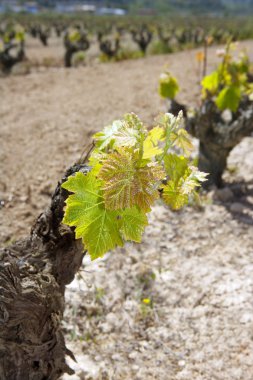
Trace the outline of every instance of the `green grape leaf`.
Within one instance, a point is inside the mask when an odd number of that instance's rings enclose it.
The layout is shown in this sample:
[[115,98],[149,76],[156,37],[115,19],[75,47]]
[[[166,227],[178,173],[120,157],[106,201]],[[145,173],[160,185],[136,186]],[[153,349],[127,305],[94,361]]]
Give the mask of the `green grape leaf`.
[[174,99],[177,94],[179,90],[179,86],[177,80],[168,72],[164,73],[163,72],[160,76],[159,83],[159,93],[162,98],[165,98]]
[[177,116],[175,116],[171,113],[167,113],[159,115],[160,116],[156,118],[156,120],[159,126],[163,128],[165,132],[165,139],[169,140],[171,137],[171,133],[174,132],[175,132],[182,128],[183,116],[183,112],[181,111],[180,110]]
[[67,181],[62,184],[63,188],[74,193],[70,195],[66,201],[66,208],[63,223],[64,223],[70,226],[75,226],[75,234],[77,239],[81,238],[92,260],[102,256],[108,251],[118,246],[122,246],[123,242],[118,225],[118,220],[119,214],[115,211],[105,209],[104,201],[101,195],[101,184],[91,172],[86,175],[78,171],[74,176],[69,177]]
[[138,117],[138,116],[133,113],[125,114],[122,127],[117,130],[114,135],[115,139],[114,146],[115,148],[120,147],[133,147],[137,144],[141,142],[141,141],[145,136],[146,132],[144,128],[143,124]]
[[161,166],[150,163],[143,167],[140,166],[140,162],[138,156],[127,150],[122,150],[119,152],[111,153],[103,163],[103,166],[98,176],[104,183],[102,190],[104,191],[105,203],[107,209],[117,209],[130,208],[136,205],[143,211],[149,211],[151,206],[158,197],[159,195],[157,188],[158,182],[159,181],[164,178],[165,174]]
[[135,113],[128,113],[124,115],[124,120],[127,124],[129,128],[133,128],[137,130],[141,133],[143,133],[145,129],[143,124],[139,118]]
[[216,71],[214,71],[214,72],[204,77],[201,83],[203,88],[208,91],[211,95],[215,95],[217,93],[219,86],[220,81],[219,80],[219,73]]
[[183,149],[188,153],[187,149],[191,149],[191,144],[189,136],[187,132],[181,127],[183,119],[183,114],[181,110],[176,118],[172,113],[167,113],[159,116],[156,120],[159,126],[161,126],[164,130],[165,142],[162,159],[166,155],[168,151],[173,145]]
[[95,138],[96,146],[98,147],[102,150],[103,149],[110,145],[114,140],[115,142],[115,134],[124,126],[124,122],[121,120],[117,120],[113,122],[112,125],[106,126],[102,131],[97,133],[93,135],[94,140]]
[[132,147],[136,145],[138,141],[139,133],[138,135],[138,130],[137,130],[133,128],[129,128],[126,124],[125,126],[117,131],[114,135],[115,142],[114,143],[114,147]]
[[73,43],[80,41],[81,37],[81,35],[78,29],[71,29],[70,31],[69,29],[68,37],[69,41],[71,41]]
[[185,155],[190,155],[190,153],[193,149],[193,146],[191,141],[190,136],[186,130],[182,128],[172,132],[170,137],[172,142],[173,147],[174,146],[176,146],[181,149],[182,149]]
[[93,137],[95,139],[96,145],[100,150],[102,150],[108,147],[112,148],[121,147],[132,147],[136,145],[140,140],[145,133],[143,125],[138,116],[133,113],[125,115],[123,120],[117,120],[112,123],[112,125],[107,126],[100,132],[96,133]]
[[201,182],[203,182],[207,180],[206,178],[207,174],[203,172],[198,171],[195,167],[189,167],[187,172],[191,172],[186,176],[182,177],[181,184],[181,189],[183,194],[188,194],[188,195],[194,192],[195,188],[200,186],[201,184]]
[[163,141],[164,139],[164,129],[158,126],[154,128],[148,133],[148,135],[144,141],[143,148],[143,159],[148,159],[160,154],[163,152],[163,149],[158,146],[158,143]]
[[173,210],[177,210],[181,208],[188,203],[188,195],[183,193],[180,186],[176,185],[173,181],[169,181],[167,184],[162,186],[162,197],[165,203],[170,206]]
[[102,162],[105,157],[106,157],[105,153],[104,153],[97,148],[94,148],[92,153],[90,157],[89,158],[89,165],[92,169],[92,172],[94,176],[96,176],[100,170],[102,166]]
[[162,196],[166,204],[167,204],[173,209],[179,209],[188,203],[190,194],[194,194],[196,187],[200,186],[200,183],[206,180],[207,173],[202,172],[198,171],[196,167],[192,166],[189,166],[188,160],[184,157],[175,155],[176,154],[171,154],[164,157],[164,162],[166,171],[170,178],[167,184],[162,186],[163,193]]
[[223,111],[223,110],[228,109],[232,111],[232,112],[236,112],[238,108],[240,102],[241,94],[240,88],[234,85],[233,85],[225,87],[221,90],[215,101],[216,104],[219,109]]
[[188,166],[189,164],[188,159],[183,156],[179,156],[171,153],[172,154],[167,154],[164,158],[164,164],[166,172],[170,179],[174,181],[176,183],[183,177],[188,170]]
[[140,210],[136,207],[132,207],[134,208],[128,208],[121,212],[121,226],[120,230],[125,240],[129,240],[134,241],[139,243],[141,242],[141,238],[145,228],[148,224],[148,220],[146,214]]

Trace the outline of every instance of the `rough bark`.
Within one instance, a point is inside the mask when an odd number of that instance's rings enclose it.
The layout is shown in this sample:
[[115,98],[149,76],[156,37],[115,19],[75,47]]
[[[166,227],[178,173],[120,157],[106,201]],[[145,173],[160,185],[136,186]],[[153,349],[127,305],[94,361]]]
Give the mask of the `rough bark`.
[[43,45],[44,46],[48,46],[49,31],[48,30],[44,31],[40,29],[39,32],[39,38]]
[[69,48],[68,50],[67,48],[64,56],[64,63],[65,67],[69,68],[70,67],[72,66],[72,57],[77,51],[78,50],[74,49]]
[[110,59],[116,56],[120,48],[120,39],[116,37],[114,41],[108,39],[102,38],[101,34],[100,36],[99,39],[99,45],[100,51],[106,55]]
[[[20,62],[25,59],[24,47],[24,43],[20,43],[20,44],[19,48],[16,44],[12,43],[8,43],[10,44],[5,45],[4,49],[0,54],[0,71],[1,69],[3,73],[9,73],[14,65]],[[14,48],[18,48],[16,54],[12,54],[12,50],[16,49]]]
[[67,365],[65,359],[66,354],[73,356],[71,352],[67,350],[61,328],[61,322],[64,310],[64,296],[65,286],[72,281],[82,262],[84,252],[81,242],[76,240],[72,229],[61,224],[63,214],[64,202],[67,196],[67,191],[61,188],[61,184],[70,175],[77,171],[81,171],[85,173],[89,170],[86,165],[76,165],[69,169],[62,180],[57,186],[51,200],[51,204],[37,219],[32,229],[29,237],[10,246],[0,250],[0,380],[56,380],[65,372],[70,374],[74,372]]
[[[232,149],[246,136],[250,136],[253,131],[253,102],[251,102],[246,98],[242,100],[242,101],[237,112],[231,114],[231,119],[228,121],[224,120],[222,113],[218,110],[214,102],[210,100],[205,101],[201,107],[192,118],[186,115],[186,128],[190,134],[199,139],[200,143],[199,148],[199,161],[198,166],[200,170],[209,173],[208,180],[202,185],[207,188],[213,185],[220,187],[222,186],[222,175],[227,165],[227,159]],[[177,103],[178,107],[185,110],[185,106],[181,105]]]
[[86,36],[84,35],[82,35],[79,41],[75,42],[71,42],[69,39],[69,37],[67,33],[64,39],[64,43],[66,51],[65,50],[64,61],[65,67],[71,67],[72,65],[72,58],[74,54],[80,51],[86,51],[90,46],[90,44]]
[[153,35],[151,31],[147,28],[144,26],[143,26],[138,30],[134,30],[131,32],[133,41],[137,43],[139,47],[143,54],[146,54],[147,49],[152,39]]

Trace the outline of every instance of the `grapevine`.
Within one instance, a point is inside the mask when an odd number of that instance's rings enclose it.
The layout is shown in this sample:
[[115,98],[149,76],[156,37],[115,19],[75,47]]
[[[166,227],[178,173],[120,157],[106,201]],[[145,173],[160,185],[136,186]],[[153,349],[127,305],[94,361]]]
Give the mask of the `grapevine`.
[[25,57],[24,47],[25,41],[25,32],[22,26],[18,24],[8,25],[5,32],[1,34],[0,30],[0,70],[6,73],[10,72],[11,68],[17,63],[22,61]]
[[176,117],[168,113],[158,117],[155,127],[149,131],[134,113],[124,115],[122,120],[117,120],[94,135],[94,147],[89,158],[90,171],[86,175],[80,172],[68,178],[62,187],[72,193],[67,198],[63,223],[75,228],[75,235],[77,239],[81,239],[92,260],[96,259],[117,246],[123,246],[124,242],[129,241],[140,242],[142,234],[148,223],[147,215],[158,198],[174,210],[178,210],[189,202],[189,198],[196,193],[196,189],[206,178],[206,174],[197,170],[189,158],[192,146],[189,136],[182,125],[182,112]]
[[202,85],[202,91],[203,99],[213,99],[219,110],[223,111],[227,109],[233,112],[237,111],[241,100],[243,97],[252,96],[253,89],[252,84],[248,79],[250,71],[250,64],[248,56],[242,52],[240,59],[236,60],[233,59],[231,53],[231,43],[228,43],[224,52],[221,52],[221,56],[223,57],[222,62],[218,65],[217,69],[210,74],[204,77],[201,83]]
[[[238,59],[233,59],[231,51],[235,46],[229,42],[224,50],[218,53],[222,57],[222,61],[214,71],[204,77],[201,82],[202,90],[202,102],[209,100],[213,101],[219,111],[223,111],[227,109],[233,112],[237,111],[243,98],[247,98],[252,101],[253,95],[253,85],[249,78],[251,78],[251,66],[248,56],[242,52]],[[169,99],[173,101],[180,89],[176,78],[172,76],[169,71],[165,71],[160,75],[158,92],[162,98]]]
[[227,164],[227,159],[232,149],[245,137],[251,135],[253,128],[253,88],[251,66],[248,56],[242,52],[237,60],[233,58],[231,52],[233,45],[230,41],[224,50],[220,51],[219,55],[222,57],[222,61],[212,73],[204,77],[201,82],[202,87],[200,108],[192,109],[183,104],[178,103],[175,99],[179,87],[176,79],[167,71],[160,76],[159,83],[159,92],[161,97],[170,99],[170,105],[169,112],[176,115],[181,109],[183,113],[187,130],[190,134],[199,139],[199,149],[198,166],[199,170],[210,173],[208,179],[203,185],[206,188],[213,186],[221,187],[223,184],[222,176]]

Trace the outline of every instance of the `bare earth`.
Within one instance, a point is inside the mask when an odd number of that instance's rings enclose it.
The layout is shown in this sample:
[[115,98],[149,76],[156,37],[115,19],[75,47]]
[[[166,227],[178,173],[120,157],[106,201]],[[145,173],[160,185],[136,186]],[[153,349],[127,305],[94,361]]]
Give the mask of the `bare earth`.
[[[67,305],[64,326],[69,347],[75,354],[78,363],[70,362],[77,374],[63,379],[112,380],[253,380],[253,147],[253,138],[246,138],[231,154],[226,180],[230,183],[240,182],[237,186],[228,185],[225,191],[207,195],[202,208],[189,207],[175,214],[158,203],[150,215],[150,225],[146,231],[141,245],[128,245],[93,263],[85,257],[83,270],[66,292]],[[196,50],[180,53],[112,64],[94,64],[76,69],[55,68],[35,70],[30,74],[0,78],[0,136],[1,140],[0,161],[0,237],[1,245],[6,245],[28,234],[33,220],[49,202],[51,192],[67,167],[76,161],[91,141],[92,134],[127,112],[136,112],[149,126],[158,113],[166,111],[166,105],[157,94],[158,77],[166,63],[181,85],[180,100],[192,105],[198,104],[197,64],[195,58]],[[44,54],[61,61],[62,49],[53,45]],[[209,71],[218,60],[213,47],[209,54]],[[35,58],[44,47],[30,46],[28,52]],[[249,41],[242,44],[253,57],[253,43]],[[143,299],[151,299],[151,304],[144,304]]]

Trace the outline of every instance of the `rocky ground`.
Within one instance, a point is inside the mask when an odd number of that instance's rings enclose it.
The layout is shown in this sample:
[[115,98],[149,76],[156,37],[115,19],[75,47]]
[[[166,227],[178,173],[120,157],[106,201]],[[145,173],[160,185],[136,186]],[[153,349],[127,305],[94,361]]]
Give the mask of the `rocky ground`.
[[[201,207],[194,205],[179,212],[173,212],[158,203],[150,215],[150,224],[140,245],[131,244],[106,255],[104,259],[92,262],[85,258],[83,268],[66,293],[66,310],[64,326],[68,346],[75,354],[77,362],[70,361],[70,365],[76,369],[76,375],[63,377],[64,380],[124,380],[253,380],[253,198],[253,138],[248,137],[234,149],[229,159],[229,169],[225,175],[226,189],[214,191],[203,197]],[[2,142],[0,153],[0,225],[0,245],[7,245],[28,233],[33,220],[49,202],[50,195],[65,169],[78,159],[91,141],[92,134],[114,119],[130,111],[136,112],[148,124],[152,124],[155,116],[167,107],[157,94],[158,78],[166,63],[181,85],[180,100],[192,105],[199,101],[198,93],[196,51],[188,51],[166,56],[154,56],[143,59],[112,64],[93,64],[81,68],[68,70],[64,68],[35,70],[28,75],[15,75],[0,79],[0,137]],[[218,60],[213,47],[209,53],[209,71]],[[241,43],[253,56],[253,42]],[[52,47],[51,54],[58,54]]]

